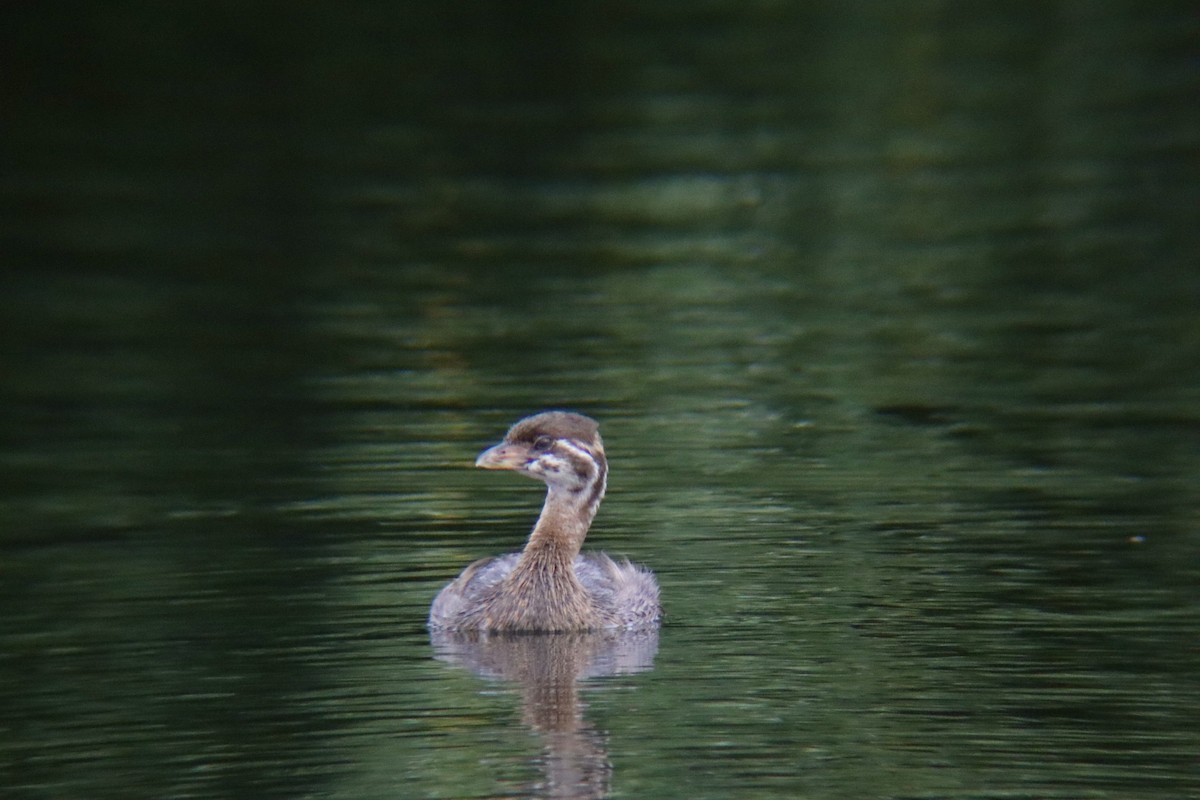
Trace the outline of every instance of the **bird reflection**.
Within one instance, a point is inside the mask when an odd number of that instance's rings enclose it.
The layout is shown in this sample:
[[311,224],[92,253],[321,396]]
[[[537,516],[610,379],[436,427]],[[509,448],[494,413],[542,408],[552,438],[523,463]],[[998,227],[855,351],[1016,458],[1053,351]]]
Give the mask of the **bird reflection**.
[[640,672],[651,669],[658,645],[658,630],[632,632],[597,631],[532,635],[433,631],[431,638],[437,659],[465,667],[482,678],[512,682],[520,688],[522,703],[522,722],[539,735],[543,743],[543,755],[538,764],[543,776],[540,784],[530,788],[533,797],[558,798],[601,798],[609,796],[612,768],[608,756],[607,733],[594,728],[585,718],[586,705],[580,697],[579,687],[582,680]]

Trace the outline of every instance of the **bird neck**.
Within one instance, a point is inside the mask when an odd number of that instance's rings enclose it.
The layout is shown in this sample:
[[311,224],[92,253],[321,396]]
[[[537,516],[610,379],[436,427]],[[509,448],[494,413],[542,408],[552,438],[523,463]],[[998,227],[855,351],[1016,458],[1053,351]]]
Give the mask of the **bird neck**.
[[603,494],[603,472],[599,472],[598,480],[577,489],[550,485],[540,516],[516,565],[504,580],[507,589],[519,602],[508,628],[514,630],[582,630],[595,628],[601,622],[593,603],[576,573],[574,564]]
[[599,499],[592,490],[575,491],[551,486],[548,491],[545,502],[522,555],[522,562],[535,562],[542,568],[566,567],[570,572],[572,563],[581,550],[585,538],[599,505]]

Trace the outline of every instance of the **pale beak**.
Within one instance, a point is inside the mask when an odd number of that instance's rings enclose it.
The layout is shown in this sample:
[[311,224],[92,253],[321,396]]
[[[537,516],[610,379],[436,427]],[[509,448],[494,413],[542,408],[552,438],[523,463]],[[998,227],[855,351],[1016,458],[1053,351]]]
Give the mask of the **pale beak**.
[[518,470],[524,468],[529,453],[527,447],[503,442],[482,452],[478,457],[475,463],[477,467],[494,470]]

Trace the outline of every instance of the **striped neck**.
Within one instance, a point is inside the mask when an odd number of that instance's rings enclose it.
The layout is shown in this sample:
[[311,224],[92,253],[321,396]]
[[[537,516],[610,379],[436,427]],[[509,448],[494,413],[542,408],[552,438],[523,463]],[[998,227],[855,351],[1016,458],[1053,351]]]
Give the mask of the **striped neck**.
[[555,454],[569,463],[570,480],[547,481],[548,490],[542,510],[526,545],[525,552],[527,556],[551,557],[569,565],[579,553],[587,533],[605,494],[607,475],[607,465],[602,446],[586,447],[570,440],[561,440],[555,443]]

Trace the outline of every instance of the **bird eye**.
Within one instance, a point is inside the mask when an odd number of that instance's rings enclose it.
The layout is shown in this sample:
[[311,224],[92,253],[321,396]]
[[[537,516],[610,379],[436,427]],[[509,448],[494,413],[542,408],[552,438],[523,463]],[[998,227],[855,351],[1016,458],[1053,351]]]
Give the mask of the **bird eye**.
[[533,444],[533,448],[536,450],[541,451],[549,450],[553,443],[553,439],[549,436],[543,435],[536,438]]

